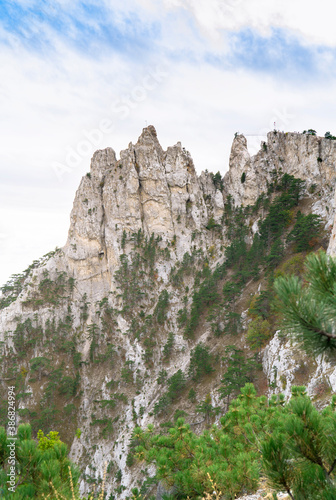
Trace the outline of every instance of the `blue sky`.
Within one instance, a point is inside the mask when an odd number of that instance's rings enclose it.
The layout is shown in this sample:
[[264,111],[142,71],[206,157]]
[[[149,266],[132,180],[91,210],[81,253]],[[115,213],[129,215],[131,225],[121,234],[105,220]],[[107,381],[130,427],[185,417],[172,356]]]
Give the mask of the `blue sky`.
[[[305,0],[112,0],[0,1],[0,60],[2,75],[0,80],[1,130],[0,163],[1,167],[0,206],[0,282],[4,282],[11,273],[19,272],[42,254],[65,243],[72,201],[81,177],[89,168],[90,158],[95,149],[111,146],[118,152],[138,137],[146,123],[155,125],[163,148],[180,141],[192,154],[197,170],[227,171],[232,136],[238,131],[248,134],[251,153],[257,150],[263,137],[276,121],[279,129],[290,130],[316,129],[322,136],[328,129],[336,135],[336,102],[331,97],[336,92],[335,65],[336,32],[333,21],[334,2],[322,0],[318,4]],[[108,120],[109,128],[101,127]]]
[[[0,2],[0,13],[1,23],[5,30],[5,34],[12,33],[28,48],[42,55],[57,54],[57,43],[60,39],[71,50],[84,53],[88,57],[98,57],[102,54],[106,54],[110,50],[128,56],[133,52],[136,44],[138,54],[144,52],[149,49],[150,40],[159,36],[160,24],[154,21],[150,23],[143,23],[139,18],[136,11],[125,12],[121,19],[117,12],[104,6],[98,7],[93,3],[87,2],[80,2],[62,6],[52,2]],[[3,44],[11,40],[3,36]]]
[[[160,9],[149,8],[150,1],[146,10],[142,2],[126,2],[124,8],[117,7],[118,2],[81,2],[15,1],[0,1],[1,45],[11,47],[19,44],[42,57],[58,57],[61,45],[66,46],[67,50],[83,55],[87,58],[102,59],[113,52],[127,58],[130,64],[140,60],[142,64],[153,56],[167,57],[172,62],[176,61],[200,63],[204,62],[225,68],[243,68],[253,71],[262,71],[287,78],[294,69],[299,79],[310,72],[316,77],[320,76],[326,69],[319,64],[320,57],[330,56],[334,61],[335,48],[326,37],[319,42],[312,43],[307,35],[303,37],[302,30],[280,24],[275,25],[269,24],[266,31],[256,29],[248,23],[233,23],[225,29],[218,26],[213,27],[214,33],[200,29],[195,13],[188,6],[188,2],[177,2],[169,8],[169,1]],[[236,4],[243,9],[244,0],[215,0],[212,4]],[[211,10],[211,0],[207,4],[204,10]],[[212,38],[215,34],[216,44]],[[305,16],[305,10],[300,13]]]

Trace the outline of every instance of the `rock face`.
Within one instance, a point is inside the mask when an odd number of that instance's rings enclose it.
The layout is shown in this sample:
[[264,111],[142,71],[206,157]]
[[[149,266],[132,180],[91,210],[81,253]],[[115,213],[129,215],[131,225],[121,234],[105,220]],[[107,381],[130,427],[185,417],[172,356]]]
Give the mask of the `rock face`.
[[112,148],[96,152],[92,159],[90,175],[84,177],[77,192],[71,217],[71,224],[68,241],[65,247],[65,253],[73,261],[85,261],[93,265],[99,255],[104,255],[107,272],[112,272],[116,265],[122,250],[119,245],[123,231],[130,232],[142,231],[145,236],[149,236],[153,233],[157,236],[161,236],[164,241],[170,241],[176,234],[178,243],[177,251],[178,255],[190,247],[192,231],[204,229],[208,219],[208,213],[192,160],[188,152],[183,149],[180,143],[164,152],[159,144],[154,127],[150,126],[144,130],[137,143],[131,145],[121,153],[118,161]]
[[[287,173],[306,180],[306,197],[313,211],[324,218],[326,231],[331,230],[335,212],[336,142],[308,135],[271,132],[258,154],[250,158],[245,137],[238,135],[233,141],[229,170],[224,178],[206,172],[197,177],[191,155],[179,143],[163,152],[153,126],[144,129],[136,144],[131,144],[117,157],[112,148],[96,152],[92,158],[90,173],[83,177],[75,197],[67,242],[64,248],[36,263],[5,292],[0,321],[0,339],[2,347],[2,390],[6,390],[5,378],[15,379],[24,395],[19,402],[21,418],[34,421],[34,411],[39,407],[42,415],[34,426],[63,429],[71,449],[71,456],[86,472],[81,484],[82,491],[88,491],[88,483],[102,476],[105,461],[108,462],[108,495],[116,491],[118,500],[125,498],[141,477],[140,468],[133,464],[129,447],[133,427],[155,422],[153,411],[163,392],[163,387],[156,380],[164,369],[168,378],[180,369],[187,372],[192,348],[199,342],[208,342],[214,352],[220,351],[223,340],[214,341],[208,322],[201,323],[194,340],[183,337],[183,313],[190,309],[196,274],[223,262],[228,235],[223,220],[228,196],[236,207],[252,205],[280,173]],[[263,364],[270,391],[289,391],[298,367],[304,371],[304,357],[299,351],[295,359],[291,344],[285,344],[276,336],[265,350]],[[314,394],[314,385],[323,370],[334,390],[336,370],[321,359],[306,372]],[[221,377],[220,366],[216,377],[209,386],[199,387],[199,398],[210,392],[214,402],[218,403],[218,386]],[[199,418],[190,402],[185,400],[184,407],[197,422]],[[258,228],[257,219],[250,220],[251,238]],[[329,251],[335,253],[336,243],[332,240]],[[48,407],[53,407],[53,415],[45,413]],[[74,438],[76,427],[83,431]]]
[[[247,142],[244,136],[238,135],[233,142],[230,158],[230,165],[228,173],[224,176],[224,192],[231,195],[236,205],[252,205],[258,196],[267,191],[267,187],[273,181],[275,172],[282,172],[306,180],[306,196],[319,193],[313,205],[313,212],[321,215],[327,222],[327,227],[331,228],[334,220],[335,208],[335,202],[334,198],[336,177],[335,161],[336,157],[336,141],[307,134],[276,132],[268,132],[267,142],[261,144],[261,151],[251,158],[247,149]],[[245,180],[242,184],[242,174],[245,174]]]

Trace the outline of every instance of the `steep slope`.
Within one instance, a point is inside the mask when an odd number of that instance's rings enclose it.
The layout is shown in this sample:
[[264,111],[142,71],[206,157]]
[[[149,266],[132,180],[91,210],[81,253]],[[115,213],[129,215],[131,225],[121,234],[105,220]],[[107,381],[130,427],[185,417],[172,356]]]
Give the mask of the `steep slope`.
[[[292,228],[297,210],[319,214],[324,220],[324,237],[315,242],[315,246],[326,245],[334,220],[335,209],[336,145],[334,141],[305,134],[271,132],[258,155],[250,157],[244,136],[235,137],[232,147],[229,171],[224,178],[207,172],[197,176],[190,154],[179,143],[163,152],[153,126],[144,129],[136,144],[121,152],[119,160],[111,148],[96,152],[92,158],[90,172],[83,178],[75,196],[67,242],[64,248],[51,253],[4,287],[1,299],[0,336],[2,351],[1,375],[2,387],[1,422],[5,422],[7,384],[16,384],[20,419],[31,422],[35,430],[59,429],[71,448],[71,456],[83,469],[82,491],[102,477],[104,462],[108,462],[108,493],[122,499],[129,495],[131,487],[148,474],[133,462],[129,444],[133,426],[162,422],[172,417],[177,409],[185,411],[194,425],[202,420],[194,405],[210,394],[214,406],[226,407],[217,393],[227,366],[223,360],[226,346],[230,344],[249,353],[245,335],[249,319],[247,311],[252,296],[268,287],[261,267],[256,276],[248,278],[231,302],[221,290],[234,274],[233,268],[223,266],[234,233],[244,227],[244,241],[250,246],[267,213],[267,205],[260,201],[268,195],[268,204],[275,198],[282,176],[288,174],[306,181],[299,205],[292,209],[292,219],[287,225],[287,234]],[[255,378],[260,392],[289,392],[290,386],[303,373],[312,395],[320,391],[320,381],[336,390],[336,372],[332,363],[326,359],[308,360],[301,351],[280,339],[277,333],[264,350],[263,359],[264,374],[260,371]],[[206,346],[216,369],[195,378],[189,368],[196,345]],[[163,396],[172,385],[171,379],[180,369],[185,375],[185,387],[167,402]],[[224,335],[226,316],[221,312],[225,305],[238,321],[236,334]],[[285,260],[293,253],[292,245],[286,244]],[[195,390],[195,396],[187,397],[191,389]]]

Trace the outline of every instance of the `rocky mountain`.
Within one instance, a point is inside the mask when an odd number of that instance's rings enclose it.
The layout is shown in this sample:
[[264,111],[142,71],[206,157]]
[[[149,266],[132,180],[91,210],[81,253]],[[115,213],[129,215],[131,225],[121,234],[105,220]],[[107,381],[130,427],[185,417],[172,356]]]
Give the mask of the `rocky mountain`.
[[[336,141],[309,134],[270,132],[257,155],[250,157],[245,136],[237,135],[232,144],[229,170],[224,177],[206,171],[197,176],[191,156],[179,142],[165,151],[161,148],[154,126],[144,129],[137,142],[121,152],[119,160],[112,148],[95,152],[89,171],[83,178],[75,196],[66,245],[35,262],[22,274],[14,277],[3,287],[0,299],[1,383],[1,425],[5,423],[7,385],[16,385],[20,421],[30,421],[35,431],[57,429],[71,448],[71,458],[79,464],[83,472],[81,487],[83,492],[100,480],[107,461],[107,493],[119,499],[128,498],[131,489],[153,473],[134,461],[130,439],[134,425],[163,424],[183,411],[196,432],[208,424],[197,411],[197,404],[209,395],[213,406],[226,411],[226,400],[220,398],[221,381],[227,369],[227,346],[233,346],[249,359],[260,360],[263,369],[253,368],[253,380],[259,392],[267,394],[282,392],[288,397],[293,383],[305,383],[311,396],[322,402],[336,387],[336,366],[326,355],[311,359],[277,331],[273,319],[268,316],[268,335],[257,353],[246,340],[249,324],[255,320],[252,310],[256,303],[268,298],[271,255],[277,244],[282,247],[272,273],[301,266],[307,250],[299,251],[287,238],[300,214],[321,216],[322,230],[310,242],[310,251],[323,247],[336,254],[335,195],[336,165]],[[244,258],[266,226],[267,217],[279,193],[292,193],[288,183],[298,189],[287,219],[276,238],[270,232],[265,241],[265,258],[260,261],[261,249],[253,257],[250,270],[244,269]],[[294,178],[305,182],[295,185]]]

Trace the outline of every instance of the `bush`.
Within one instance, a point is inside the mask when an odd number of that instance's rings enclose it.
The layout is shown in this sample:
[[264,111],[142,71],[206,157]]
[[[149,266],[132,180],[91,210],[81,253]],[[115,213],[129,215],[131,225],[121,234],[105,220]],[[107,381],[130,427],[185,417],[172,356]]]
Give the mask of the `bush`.
[[205,400],[200,402],[197,406],[196,408],[196,412],[199,413],[203,414],[208,425],[210,422],[211,418],[215,415],[219,413],[219,407],[214,407],[212,404],[211,395],[207,393]]
[[[256,397],[254,389],[246,386],[244,395],[232,410],[222,418],[220,427],[215,426],[199,435],[194,434],[183,419],[179,419],[166,435],[156,434],[152,425],[146,431],[136,427],[133,433],[133,439],[137,439],[139,445],[136,450],[137,460],[143,460],[156,465],[156,481],[162,480],[170,484],[174,484],[178,490],[180,498],[189,498],[193,500],[204,497],[204,493],[213,494],[214,486],[209,477],[213,479],[226,498],[237,498],[241,492],[252,492],[257,487],[259,476],[259,453],[256,451],[259,445],[258,441],[268,420],[265,405],[261,405]],[[212,406],[208,395],[205,400],[199,405],[198,410],[209,420],[216,411]],[[258,426],[258,434],[253,434]]]
[[163,325],[166,319],[166,312],[168,308],[169,304],[169,295],[167,290],[165,288],[160,294],[154,313],[157,319],[158,324]]
[[261,349],[269,339],[271,335],[270,324],[267,320],[264,320],[260,317],[258,317],[249,324],[246,339],[248,343],[252,350],[256,350],[260,354]]
[[213,355],[211,355],[209,351],[209,347],[202,345],[204,344],[199,344],[191,351],[189,370],[188,374],[191,376],[194,381],[199,382],[204,375],[212,373],[214,371],[213,364],[214,362]]
[[171,400],[175,400],[181,393],[184,390],[186,383],[185,375],[180,368],[173,376],[169,378],[167,382],[168,388],[168,395]]
[[191,388],[188,394],[188,399],[193,403],[197,402],[196,401],[196,391],[192,388]]
[[331,351],[336,349],[335,322],[336,324],[335,305],[336,261],[321,251],[316,254],[311,253],[306,259],[305,264],[306,270],[302,281],[296,276],[280,276],[275,280],[274,287],[279,299],[278,304],[279,311],[282,315],[281,329],[285,331],[309,353],[320,354],[325,351]]
[[221,399],[226,399],[227,404],[229,402],[232,396],[236,396],[245,384],[252,381],[254,372],[259,365],[252,359],[246,359],[242,350],[232,345],[228,345],[225,350],[226,356],[222,359],[226,364],[227,369],[221,381],[222,385],[219,390]]
[[228,312],[225,317],[226,323],[225,322],[224,333],[226,334],[233,335],[237,335],[240,329],[241,325],[241,315],[238,313],[232,312]]
[[206,226],[206,229],[210,230],[215,229],[221,228],[220,224],[217,224],[214,219],[213,217],[210,217]]
[[174,336],[173,332],[169,332],[168,336],[167,341],[163,348],[163,360],[166,361],[168,360],[171,355],[173,349],[174,343]]
[[157,383],[161,385],[163,385],[165,382],[167,378],[167,371],[163,369],[159,373],[159,377],[157,379]]
[[211,175],[214,186],[221,191],[223,191],[224,186],[223,184],[223,180],[221,175],[219,171],[215,174],[209,174]]
[[334,433],[331,429],[335,428],[336,424],[335,403],[335,396],[331,405],[319,413],[307,396],[304,387],[292,387],[292,397],[285,411],[279,413],[276,420],[271,420],[271,425],[274,429],[272,435],[267,436],[262,445],[262,462],[264,472],[271,486],[278,491],[286,491],[292,498],[314,500],[319,498],[328,499],[336,498],[335,473],[335,466],[336,442]]
[[198,325],[199,319],[206,306],[211,305],[219,299],[219,295],[217,289],[217,277],[210,272],[210,276],[202,283],[198,291],[195,291],[193,295],[193,302],[191,308],[190,318],[186,326],[185,331],[185,337],[193,337],[194,332]]

